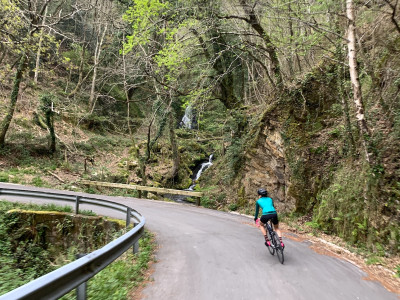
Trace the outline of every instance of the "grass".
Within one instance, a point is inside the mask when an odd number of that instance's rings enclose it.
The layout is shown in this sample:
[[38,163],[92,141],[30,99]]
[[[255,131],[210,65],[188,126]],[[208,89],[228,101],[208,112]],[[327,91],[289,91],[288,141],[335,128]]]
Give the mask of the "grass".
[[44,204],[40,205],[31,203],[25,203],[11,202],[3,200],[0,200],[0,211],[5,212],[12,209],[19,208],[27,210],[48,211],[54,211],[61,212],[72,213],[73,211],[72,207],[68,206],[61,206],[53,204]]
[[[145,230],[145,233],[139,242],[139,253],[134,254],[129,250],[123,254],[120,258],[108,266],[91,279],[88,281],[87,290],[88,299],[117,299],[119,300],[128,299],[131,292],[136,288],[141,285],[146,278],[146,274],[149,267],[150,263],[154,261],[153,250],[154,252],[154,236]],[[69,300],[76,299],[75,291],[71,291],[71,292],[59,299],[64,300]]]
[[382,258],[379,257],[375,255],[371,255],[370,257],[366,259],[366,264],[369,265],[378,265],[376,264],[380,265],[384,263],[383,262]]
[[49,183],[42,177],[47,174],[47,171],[52,171],[57,170],[58,162],[49,161],[48,157],[41,157],[31,158],[28,154],[21,156],[17,156],[20,154],[16,154],[17,158],[14,159],[13,165],[17,165],[19,167],[11,167],[7,169],[0,171],[0,182],[7,182],[21,184],[28,184],[33,185],[39,187],[50,187]]

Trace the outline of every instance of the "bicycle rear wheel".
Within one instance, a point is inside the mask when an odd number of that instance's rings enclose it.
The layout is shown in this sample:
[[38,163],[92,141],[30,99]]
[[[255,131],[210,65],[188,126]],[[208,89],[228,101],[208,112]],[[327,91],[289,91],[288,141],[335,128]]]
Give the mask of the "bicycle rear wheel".
[[273,241],[267,228],[266,227],[267,233],[267,235],[270,242],[270,246],[267,246],[268,249],[270,254],[273,255],[274,255],[275,251],[275,248],[273,246]]
[[282,265],[284,262],[284,258],[283,249],[281,245],[280,240],[278,236],[274,231],[272,234],[273,242],[278,258]]

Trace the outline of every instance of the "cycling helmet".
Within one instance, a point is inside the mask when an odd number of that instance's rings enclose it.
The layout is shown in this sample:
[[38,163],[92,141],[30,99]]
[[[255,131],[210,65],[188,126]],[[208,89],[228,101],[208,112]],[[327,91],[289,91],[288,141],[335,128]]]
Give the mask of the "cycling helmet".
[[267,191],[263,188],[261,188],[257,190],[258,194],[258,195],[263,196],[267,196],[268,195]]

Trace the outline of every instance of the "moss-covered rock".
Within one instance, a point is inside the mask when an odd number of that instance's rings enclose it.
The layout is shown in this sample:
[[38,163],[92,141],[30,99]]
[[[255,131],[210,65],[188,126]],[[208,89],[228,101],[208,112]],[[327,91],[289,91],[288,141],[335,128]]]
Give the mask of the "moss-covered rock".
[[77,215],[68,213],[49,211],[33,211],[14,209],[7,212],[7,219],[13,222],[10,233],[13,237],[16,248],[19,243],[23,243],[29,240],[48,250],[52,256],[65,252],[69,247],[74,246],[82,253],[90,252],[103,246],[114,238],[114,234],[124,228],[124,225],[115,220],[111,221],[99,216],[91,216]]

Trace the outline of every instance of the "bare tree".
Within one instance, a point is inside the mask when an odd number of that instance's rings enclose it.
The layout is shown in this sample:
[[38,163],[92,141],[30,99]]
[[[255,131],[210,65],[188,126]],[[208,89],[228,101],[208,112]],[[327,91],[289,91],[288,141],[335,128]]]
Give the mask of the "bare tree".
[[257,0],[254,5],[250,5],[247,0],[241,0],[239,1],[248,17],[243,19],[245,21],[255,30],[264,41],[266,49],[270,59],[272,67],[272,71],[276,79],[276,83],[279,87],[282,83],[282,78],[280,64],[278,58],[276,46],[275,46],[267,32],[262,26],[259,18],[255,12],[255,8],[257,4]]
[[48,8],[48,6],[46,6],[43,17],[40,31],[40,35],[38,44],[38,48],[36,56],[35,72],[34,77],[34,83],[37,84],[40,65],[41,51],[43,40],[43,36],[44,32],[43,31],[43,27],[45,26]]
[[356,111],[356,117],[361,132],[365,155],[366,160],[370,163],[370,155],[368,149],[367,140],[370,134],[368,126],[365,117],[363,103],[362,93],[357,63],[356,37],[355,33],[356,29],[355,20],[355,15],[353,1],[351,0],[346,0],[346,12],[348,20],[348,30],[347,30],[349,67],[351,81],[353,92],[353,98]]
[[94,4],[93,19],[93,31],[95,38],[95,47],[93,55],[93,67],[91,87],[89,99],[89,103],[88,108],[91,114],[93,112],[95,101],[95,91],[97,75],[100,59],[101,54],[105,36],[107,31],[108,25],[106,18],[106,9],[107,11],[106,3],[102,0],[95,0]]
[[396,19],[398,10],[399,0],[382,0],[390,7],[391,11],[391,15],[390,13],[392,23],[393,23],[398,33],[400,34],[400,28],[399,21]]

